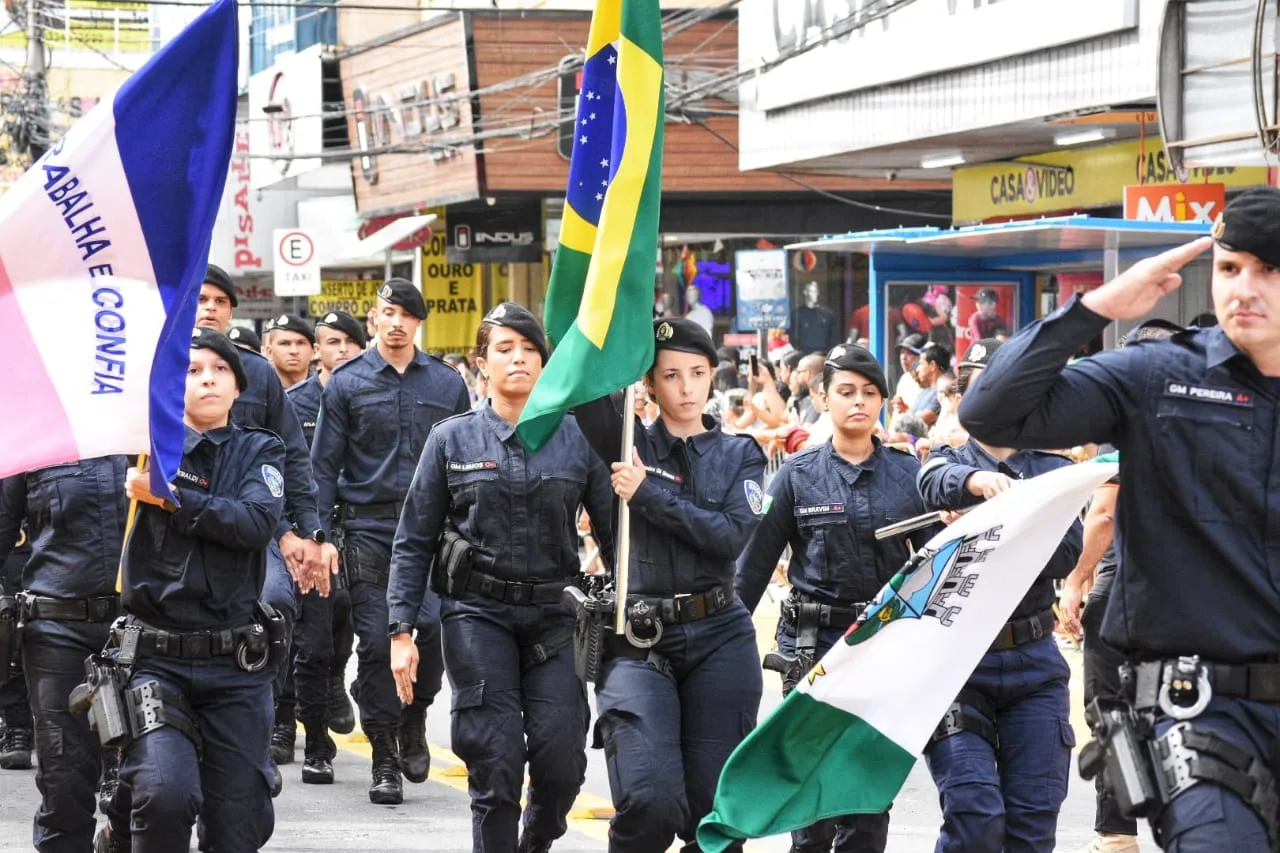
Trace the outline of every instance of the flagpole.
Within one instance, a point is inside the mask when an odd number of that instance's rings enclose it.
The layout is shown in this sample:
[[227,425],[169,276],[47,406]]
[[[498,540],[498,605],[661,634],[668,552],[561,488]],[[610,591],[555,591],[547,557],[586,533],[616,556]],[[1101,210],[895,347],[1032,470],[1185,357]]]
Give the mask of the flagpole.
[[[139,503],[138,499],[130,499],[126,522],[122,539],[122,551],[118,565],[118,571],[115,587],[116,593],[121,593],[123,586],[123,569],[124,555],[130,536],[135,525]],[[148,466],[148,453],[139,454],[136,467],[141,471],[146,471]]]
[[[629,503],[622,499],[620,507],[617,532],[618,549],[615,570],[615,592],[616,596],[615,623],[616,634],[620,635],[624,633],[626,622],[626,599],[629,583],[630,521]],[[620,457],[624,464],[630,464],[634,451],[636,411],[635,383],[629,383],[625,389],[623,419],[623,437]]]

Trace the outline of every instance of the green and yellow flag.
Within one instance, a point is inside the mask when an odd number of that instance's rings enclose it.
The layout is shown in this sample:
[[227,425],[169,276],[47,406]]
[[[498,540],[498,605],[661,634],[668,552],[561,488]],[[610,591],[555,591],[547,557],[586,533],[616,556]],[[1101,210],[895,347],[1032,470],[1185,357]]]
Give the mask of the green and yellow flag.
[[639,379],[653,362],[652,307],[660,203],[664,112],[662,33],[658,0],[598,0],[591,25],[575,124],[575,139],[561,233],[547,293],[545,323],[555,350],[529,400],[518,425],[518,436],[534,452],[554,433],[567,409],[609,394]]

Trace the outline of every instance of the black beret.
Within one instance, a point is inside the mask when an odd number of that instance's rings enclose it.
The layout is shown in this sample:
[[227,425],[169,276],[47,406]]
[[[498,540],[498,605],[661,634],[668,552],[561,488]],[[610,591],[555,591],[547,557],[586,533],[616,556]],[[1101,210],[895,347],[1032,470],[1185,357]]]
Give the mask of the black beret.
[[958,367],[974,367],[985,368],[1001,344],[1000,339],[988,338],[972,343],[961,358]]
[[238,299],[235,287],[229,275],[221,268],[213,264],[208,264],[203,282],[216,286],[227,294],[233,308],[238,306]]
[[355,342],[357,346],[364,347],[367,341],[364,324],[346,312],[328,312],[316,321],[317,328],[321,326],[329,327],[344,333]]
[[905,349],[915,354],[920,354],[927,341],[926,336],[920,333],[912,333],[903,337],[898,343],[897,348],[901,349]]
[[890,396],[883,368],[868,349],[854,344],[841,344],[831,349],[826,358],[825,367],[838,371],[848,370],[859,374],[872,382],[884,397]]
[[710,335],[705,329],[693,320],[683,317],[654,319],[655,355],[658,350],[671,350],[705,355],[713,367],[718,363],[717,354]]
[[261,342],[257,334],[247,327],[233,326],[226,335],[237,346],[257,352],[261,350]]
[[390,303],[399,306],[413,316],[420,320],[425,320],[427,315],[426,307],[421,293],[415,285],[405,279],[393,278],[386,281],[378,292],[378,296]]
[[544,331],[534,315],[519,303],[503,301],[496,306],[481,320],[484,324],[507,327],[513,329],[529,340],[539,352],[544,366],[549,356]]
[[282,314],[271,321],[267,331],[286,331],[301,334],[314,346],[315,342],[314,330],[306,321],[296,315]]
[[238,390],[243,393],[249,384],[238,349],[229,338],[220,332],[206,328],[195,328],[192,334],[191,349],[209,349],[218,354],[231,368],[235,376]]
[[1280,266],[1280,189],[1273,187],[1255,187],[1243,191],[1229,202],[1214,223],[1211,234],[1218,244],[1227,250],[1248,252],[1271,266]]

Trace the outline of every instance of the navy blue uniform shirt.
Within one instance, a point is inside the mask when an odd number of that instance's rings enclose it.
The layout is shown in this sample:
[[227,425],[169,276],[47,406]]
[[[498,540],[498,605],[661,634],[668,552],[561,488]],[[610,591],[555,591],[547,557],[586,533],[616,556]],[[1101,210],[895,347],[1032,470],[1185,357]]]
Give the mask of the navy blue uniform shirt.
[[[661,418],[647,428],[637,420],[634,443],[648,473],[630,502],[631,528],[629,594],[666,597],[703,592],[733,582],[735,561],[762,518],[764,507],[763,477],[765,457],[753,437],[723,434],[715,420],[703,415],[706,431],[685,440],[671,435]],[[607,463],[620,459],[623,417],[614,398],[603,398],[576,409],[578,424],[594,449]]]
[[[927,512],[915,484],[920,465],[914,455],[884,446],[874,438],[874,452],[857,466],[840,457],[829,441],[786,459],[769,487],[771,502],[760,525],[738,561],[735,585],[738,596],[752,612],[760,601],[786,544],[792,548],[787,578],[796,590],[821,603],[846,605],[870,601],[911,557],[905,535],[876,541],[874,530]],[[941,525],[910,534],[916,546],[926,543]]]
[[[966,487],[969,477],[979,471],[999,472],[1013,479],[1026,479],[1074,464],[1068,459],[1059,455],[1035,451],[1017,451],[1004,460],[998,460],[972,439],[959,447],[940,446],[934,449],[919,473],[919,490],[929,509],[962,509],[976,505],[984,500],[970,493]],[[1049,608],[1057,600],[1052,580],[1065,578],[1075,566],[1082,550],[1083,530],[1081,522],[1077,519],[1072,524],[1039,576],[1014,610],[1011,618],[1027,617]]]
[[580,566],[576,521],[577,506],[586,505],[602,554],[613,554],[613,496],[608,469],[591,450],[572,416],[567,416],[546,444],[531,456],[515,436],[515,426],[502,419],[486,401],[479,409],[441,422],[427,439],[394,541],[388,595],[391,621],[414,622],[426,590],[429,572],[443,527],[447,522],[472,545],[473,569],[508,580],[546,581],[577,577]]
[[74,599],[114,595],[127,511],[125,488],[126,456],[111,456],[57,465],[6,478],[0,486],[0,561],[10,554],[21,535],[23,520],[34,534],[31,553],[23,572],[23,588],[38,595]]
[[[312,463],[318,489],[322,526],[330,531],[334,504],[374,505],[404,501],[428,435],[438,422],[471,409],[470,395],[458,371],[418,350],[402,375],[374,347],[336,368],[323,392],[323,403],[312,448]],[[350,528],[387,526],[384,521],[355,519],[347,524]]]
[[960,417],[973,435],[1002,446],[1070,446],[1088,441],[1109,442],[1119,448],[1123,487],[1118,497],[1117,536],[1121,569],[1115,580],[1102,637],[1120,648],[1162,655],[1197,654],[1214,661],[1235,662],[1280,654],[1280,434],[1277,429],[1280,398],[1274,386],[1229,340],[1220,327],[1177,334],[1167,340],[1141,342],[1067,365],[1068,358],[1110,323],[1075,300],[1005,343],[960,406]]
[[323,387],[317,374],[286,389],[286,394],[293,407],[308,448],[313,446],[314,436],[322,402]]
[[153,505],[140,503],[123,562],[123,603],[125,610],[153,626],[169,630],[229,629],[250,622],[266,576],[266,551],[283,511],[285,447],[273,433],[234,425],[200,433],[186,427],[183,456],[175,483],[181,505],[174,513]]
[[286,455],[284,469],[286,495],[285,512],[278,523],[275,535],[277,539],[295,527],[301,536],[308,537],[321,526],[317,509],[316,490],[308,454],[308,444],[304,437],[295,411],[288,401],[277,373],[266,358],[256,353],[242,350],[240,356],[249,384],[233,405],[231,412],[232,421],[240,426],[270,430],[284,442]]

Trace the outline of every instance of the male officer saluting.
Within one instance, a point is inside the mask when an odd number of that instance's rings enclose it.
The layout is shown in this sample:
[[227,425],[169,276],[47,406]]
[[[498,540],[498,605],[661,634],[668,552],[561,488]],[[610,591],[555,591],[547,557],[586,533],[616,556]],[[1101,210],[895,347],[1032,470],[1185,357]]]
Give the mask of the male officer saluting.
[[[1235,198],[1214,227],[1212,295],[1219,327],[1181,333],[1067,364],[1070,356],[1114,321],[1142,318],[1182,282],[1179,270],[1213,245],[1205,238],[1139,262],[1107,285],[1076,299],[1005,344],[959,409],[962,422],[978,440],[1004,446],[1071,446],[1089,441],[1111,442],[1121,451],[1118,546],[1122,565],[1103,624],[1103,639],[1129,652],[1133,665],[1130,700],[1137,720],[1108,715],[1105,729],[1114,755],[1124,741],[1121,730],[1157,744],[1158,765],[1146,779],[1158,792],[1147,805],[1158,842],[1170,851],[1277,849],[1275,776],[1280,757],[1280,543],[1275,508],[1280,486],[1280,189],[1257,187]],[[1144,791],[1108,774],[1110,784],[1135,801],[1144,799]],[[1142,745],[1129,754],[1151,755]]]
[[[354,716],[343,686],[344,669],[351,652],[350,600],[346,590],[335,589],[327,598],[314,591],[301,596],[299,619],[296,626],[294,660],[298,718],[307,733],[302,779],[304,783],[327,784],[333,781],[332,761],[337,749],[325,731],[327,727],[344,734],[354,730]],[[361,353],[365,342],[362,324],[343,312],[329,312],[317,321],[315,331],[321,362],[319,372],[306,380],[285,390],[300,420],[308,445],[312,443],[322,404],[322,396],[335,368]]]
[[392,542],[406,496],[428,433],[439,420],[471,410],[469,392],[457,371],[416,349],[414,338],[427,312],[420,291],[407,280],[392,278],[381,287],[375,311],[376,345],[337,368],[326,386],[312,451],[312,457],[324,527],[343,534],[343,561],[358,638],[357,700],[363,729],[373,748],[373,783],[368,794],[374,804],[402,803],[401,762],[410,781],[425,781],[429,763],[425,743],[425,710],[439,688],[442,671],[437,598],[426,599],[436,613],[420,614],[418,638],[420,666],[414,703],[401,711],[391,668],[387,590]]

